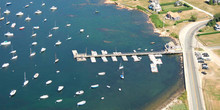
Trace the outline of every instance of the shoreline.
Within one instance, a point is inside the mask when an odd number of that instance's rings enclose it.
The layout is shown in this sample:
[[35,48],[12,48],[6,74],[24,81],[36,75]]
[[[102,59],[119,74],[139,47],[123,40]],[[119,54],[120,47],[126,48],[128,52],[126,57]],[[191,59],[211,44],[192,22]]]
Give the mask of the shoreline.
[[116,9],[123,9],[132,10],[136,10],[140,11],[144,13],[148,16],[148,20],[147,23],[152,25],[153,27],[153,31],[154,33],[158,33],[159,35],[159,37],[167,37],[171,39],[171,41],[173,41],[176,45],[180,45],[180,43],[178,39],[171,36],[170,35],[168,32],[159,30],[160,29],[157,29],[151,20],[149,16],[151,16],[149,14],[141,10],[139,10],[135,8],[133,8],[127,7],[118,3],[117,2],[117,1],[108,0],[104,0],[104,4],[113,4],[117,6],[118,8]]
[[[104,4],[113,4],[117,6],[118,8],[116,9],[123,9],[132,10],[136,10],[140,11],[144,13],[148,16],[148,19],[147,23],[152,25],[153,27],[153,29],[154,33],[158,33],[159,35],[159,37],[167,37],[171,39],[171,42],[172,40],[175,44],[180,45],[180,43],[178,39],[176,38],[174,38],[167,33],[166,31],[162,32],[161,30],[157,29],[151,20],[149,16],[151,16],[145,12],[144,11],[133,8],[127,7],[116,2],[117,1],[108,0],[104,0]],[[177,98],[180,96],[181,96],[181,94],[186,90],[183,88],[179,88],[181,89],[178,89],[176,93],[172,94],[167,101],[164,102],[155,109],[160,110],[169,110],[170,107],[178,103],[179,103],[179,104],[183,102]],[[184,72],[182,71],[178,74],[185,74],[181,72]],[[182,66],[182,61],[180,61],[180,62]]]

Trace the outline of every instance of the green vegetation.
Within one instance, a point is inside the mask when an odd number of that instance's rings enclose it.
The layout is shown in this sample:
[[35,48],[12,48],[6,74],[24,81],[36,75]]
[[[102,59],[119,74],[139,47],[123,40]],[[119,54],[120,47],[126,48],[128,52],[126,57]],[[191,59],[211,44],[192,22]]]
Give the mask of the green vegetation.
[[138,5],[136,6],[138,10],[146,11],[146,9],[145,8]]
[[175,38],[178,38],[179,37],[176,33],[172,32],[170,35]]
[[183,20],[179,20],[174,23],[174,25],[178,25],[176,24],[181,23],[185,21],[189,21],[191,19],[181,19]]
[[187,92],[186,91],[183,93],[182,94],[180,97],[177,98],[182,101],[184,105],[187,105]]
[[118,1],[116,0],[111,0],[114,1]]
[[173,106],[172,106],[170,110],[188,110],[185,104],[178,104]]
[[199,51],[205,51],[201,48],[194,48],[194,50]]
[[213,5],[213,0],[209,0],[209,4],[212,5]]
[[168,2],[170,3],[165,3],[159,5],[161,6],[174,5],[176,3],[174,2]]
[[195,15],[191,15],[190,19],[188,20],[194,22],[198,19],[197,18]]
[[207,25],[209,26],[213,26],[217,23],[215,22],[219,22],[220,20],[220,13],[216,13],[218,14],[215,14],[213,20],[209,21]]
[[[182,6],[179,8],[173,8],[163,9],[163,11],[157,13],[162,14],[164,14],[170,11],[175,12],[184,11],[188,10],[192,10],[194,8],[188,5],[189,4],[184,3],[183,6]],[[170,3],[166,3],[165,5],[163,4],[161,5],[165,6],[169,5],[174,5],[173,1],[172,4]],[[162,6],[162,8],[163,8],[163,7]]]
[[156,28],[162,28],[165,24],[160,20],[158,15],[156,14],[152,14],[150,17],[152,22],[153,22]]
[[196,35],[198,36],[207,35],[220,33],[220,31],[216,31],[214,32],[210,32],[199,34]]

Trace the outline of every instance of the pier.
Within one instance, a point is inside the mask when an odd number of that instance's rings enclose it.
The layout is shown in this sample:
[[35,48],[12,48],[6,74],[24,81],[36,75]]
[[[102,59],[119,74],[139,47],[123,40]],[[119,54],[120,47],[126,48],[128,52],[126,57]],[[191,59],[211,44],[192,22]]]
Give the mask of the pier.
[[76,61],[86,61],[86,58],[95,59],[93,58],[98,58],[111,57],[113,61],[117,61],[117,58],[115,57],[122,57],[123,61],[128,61],[127,56],[132,56],[136,62],[137,60],[138,62],[138,57],[136,56],[140,56],[155,55],[167,55],[182,54],[182,51],[181,50],[171,51],[160,51],[154,52],[156,51],[152,52],[154,51],[148,52],[137,52],[123,53],[119,52],[107,53],[107,52],[104,54],[96,54],[98,53],[94,54],[80,53],[77,52],[77,50],[72,50],[73,57],[76,59],[78,60]]

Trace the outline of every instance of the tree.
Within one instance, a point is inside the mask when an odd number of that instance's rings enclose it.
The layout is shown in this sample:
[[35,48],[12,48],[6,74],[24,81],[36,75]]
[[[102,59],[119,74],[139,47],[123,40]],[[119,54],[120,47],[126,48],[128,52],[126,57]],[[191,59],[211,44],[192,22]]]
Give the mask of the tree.
[[189,22],[190,21],[195,22],[197,19],[198,18],[194,15],[191,15]]
[[212,5],[213,5],[213,0],[209,0],[209,4]]

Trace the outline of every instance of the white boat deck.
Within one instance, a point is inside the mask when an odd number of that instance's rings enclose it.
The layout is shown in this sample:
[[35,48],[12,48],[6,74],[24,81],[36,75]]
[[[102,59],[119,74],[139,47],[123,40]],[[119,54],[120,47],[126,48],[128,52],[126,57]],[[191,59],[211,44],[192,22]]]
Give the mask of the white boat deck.
[[151,68],[151,72],[158,72],[158,69],[156,64],[152,63],[150,64]]
[[134,60],[134,62],[137,62],[141,60],[135,55],[134,55],[132,57]]
[[123,61],[128,61],[127,57],[126,56],[122,56]]
[[92,63],[95,63],[96,61],[95,57],[90,57]]
[[113,56],[111,57],[113,62],[117,62],[118,61],[116,57],[117,56]]
[[98,55],[96,51],[91,51],[91,53],[93,56],[97,56]]
[[155,65],[156,64],[163,64],[161,59],[156,59]]

